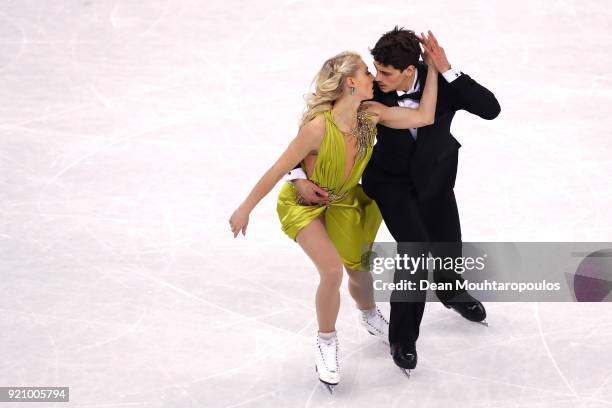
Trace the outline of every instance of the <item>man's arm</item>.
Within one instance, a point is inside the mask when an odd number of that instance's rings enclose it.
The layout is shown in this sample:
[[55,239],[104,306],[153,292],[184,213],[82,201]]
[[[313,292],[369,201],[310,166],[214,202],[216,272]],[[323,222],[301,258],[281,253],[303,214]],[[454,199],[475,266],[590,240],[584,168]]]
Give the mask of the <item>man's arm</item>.
[[316,184],[308,179],[306,174],[299,164],[284,176],[284,181],[292,183],[303,200],[314,205],[317,204],[324,205],[328,204],[328,193]]
[[499,114],[501,110],[499,103],[493,93],[483,86],[478,83],[466,74],[463,73],[449,84],[447,88],[451,90],[451,96],[455,110],[465,110],[482,118],[488,120],[495,119]]
[[299,164],[298,165],[286,174],[283,178],[285,182],[293,182],[300,179],[307,179],[307,175],[306,174]]

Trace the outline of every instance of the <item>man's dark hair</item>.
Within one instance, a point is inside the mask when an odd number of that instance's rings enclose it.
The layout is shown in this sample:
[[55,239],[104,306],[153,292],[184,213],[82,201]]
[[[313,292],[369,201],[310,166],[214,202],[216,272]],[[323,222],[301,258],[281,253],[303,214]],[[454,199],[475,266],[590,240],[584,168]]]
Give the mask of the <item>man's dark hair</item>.
[[421,52],[420,43],[414,31],[405,29],[402,27],[395,26],[393,30],[386,33],[378,40],[373,49],[370,50],[371,54],[376,62],[385,65],[390,65],[402,71],[411,65],[417,66]]

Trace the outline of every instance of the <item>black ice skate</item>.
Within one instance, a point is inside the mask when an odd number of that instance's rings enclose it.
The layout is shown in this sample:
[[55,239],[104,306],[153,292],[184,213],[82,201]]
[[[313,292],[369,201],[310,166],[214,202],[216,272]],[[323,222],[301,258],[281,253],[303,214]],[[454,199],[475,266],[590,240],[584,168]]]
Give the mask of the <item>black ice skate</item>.
[[391,354],[393,358],[394,363],[398,366],[407,377],[410,378],[410,371],[416,367],[418,357],[414,341],[411,343],[391,343]]
[[446,308],[452,309],[458,313],[467,320],[487,326],[486,317],[486,311],[482,303],[474,298],[468,292],[462,292],[462,293],[449,301],[442,301],[442,302]]

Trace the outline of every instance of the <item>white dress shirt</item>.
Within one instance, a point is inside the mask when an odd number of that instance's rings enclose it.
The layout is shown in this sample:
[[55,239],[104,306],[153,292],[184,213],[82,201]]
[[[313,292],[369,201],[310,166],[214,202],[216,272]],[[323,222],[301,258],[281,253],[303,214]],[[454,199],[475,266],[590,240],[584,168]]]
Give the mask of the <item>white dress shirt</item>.
[[[397,90],[396,92],[399,97],[405,94],[409,94],[417,92],[420,90],[420,85],[418,81],[418,71],[416,70],[411,88],[407,91],[403,91]],[[398,106],[406,108],[417,109],[420,104],[419,102],[408,98],[398,100]],[[415,140],[417,139],[417,128],[409,128],[410,133]]]
[[[411,88],[407,91],[396,91],[398,96],[401,96],[405,94],[409,94],[420,91],[420,85],[418,81],[418,71],[415,71],[413,83]],[[448,83],[452,82],[461,75],[461,72],[451,68],[443,73],[442,74],[443,76]],[[398,105],[402,107],[416,109],[419,107],[420,103],[417,101],[407,98],[398,101]],[[417,128],[409,128],[410,133],[415,140],[417,139],[418,132]]]

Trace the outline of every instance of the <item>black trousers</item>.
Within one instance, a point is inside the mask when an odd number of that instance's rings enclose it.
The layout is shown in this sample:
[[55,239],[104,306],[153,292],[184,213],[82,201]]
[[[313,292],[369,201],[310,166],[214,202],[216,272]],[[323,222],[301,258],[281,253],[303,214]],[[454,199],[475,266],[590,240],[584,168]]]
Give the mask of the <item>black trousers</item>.
[[[375,200],[381,211],[385,224],[398,245],[398,254],[413,256],[430,253],[434,257],[461,257],[461,229],[456,199],[452,188],[432,195],[425,201],[419,200],[417,193],[411,183],[393,182],[374,182],[365,175],[363,182],[366,194]],[[393,343],[415,342],[419,335],[419,330],[425,306],[425,291],[411,292],[410,300],[394,292],[391,297],[391,305],[389,341]],[[397,269],[394,278],[396,282],[403,279],[415,281],[418,286],[418,280],[427,279],[428,270],[421,269],[411,273]],[[441,269],[433,269],[433,279],[437,283],[461,280],[461,276],[452,271]],[[441,301],[451,300],[458,293],[454,291],[437,291],[436,294]],[[417,245],[408,243],[422,243]]]

